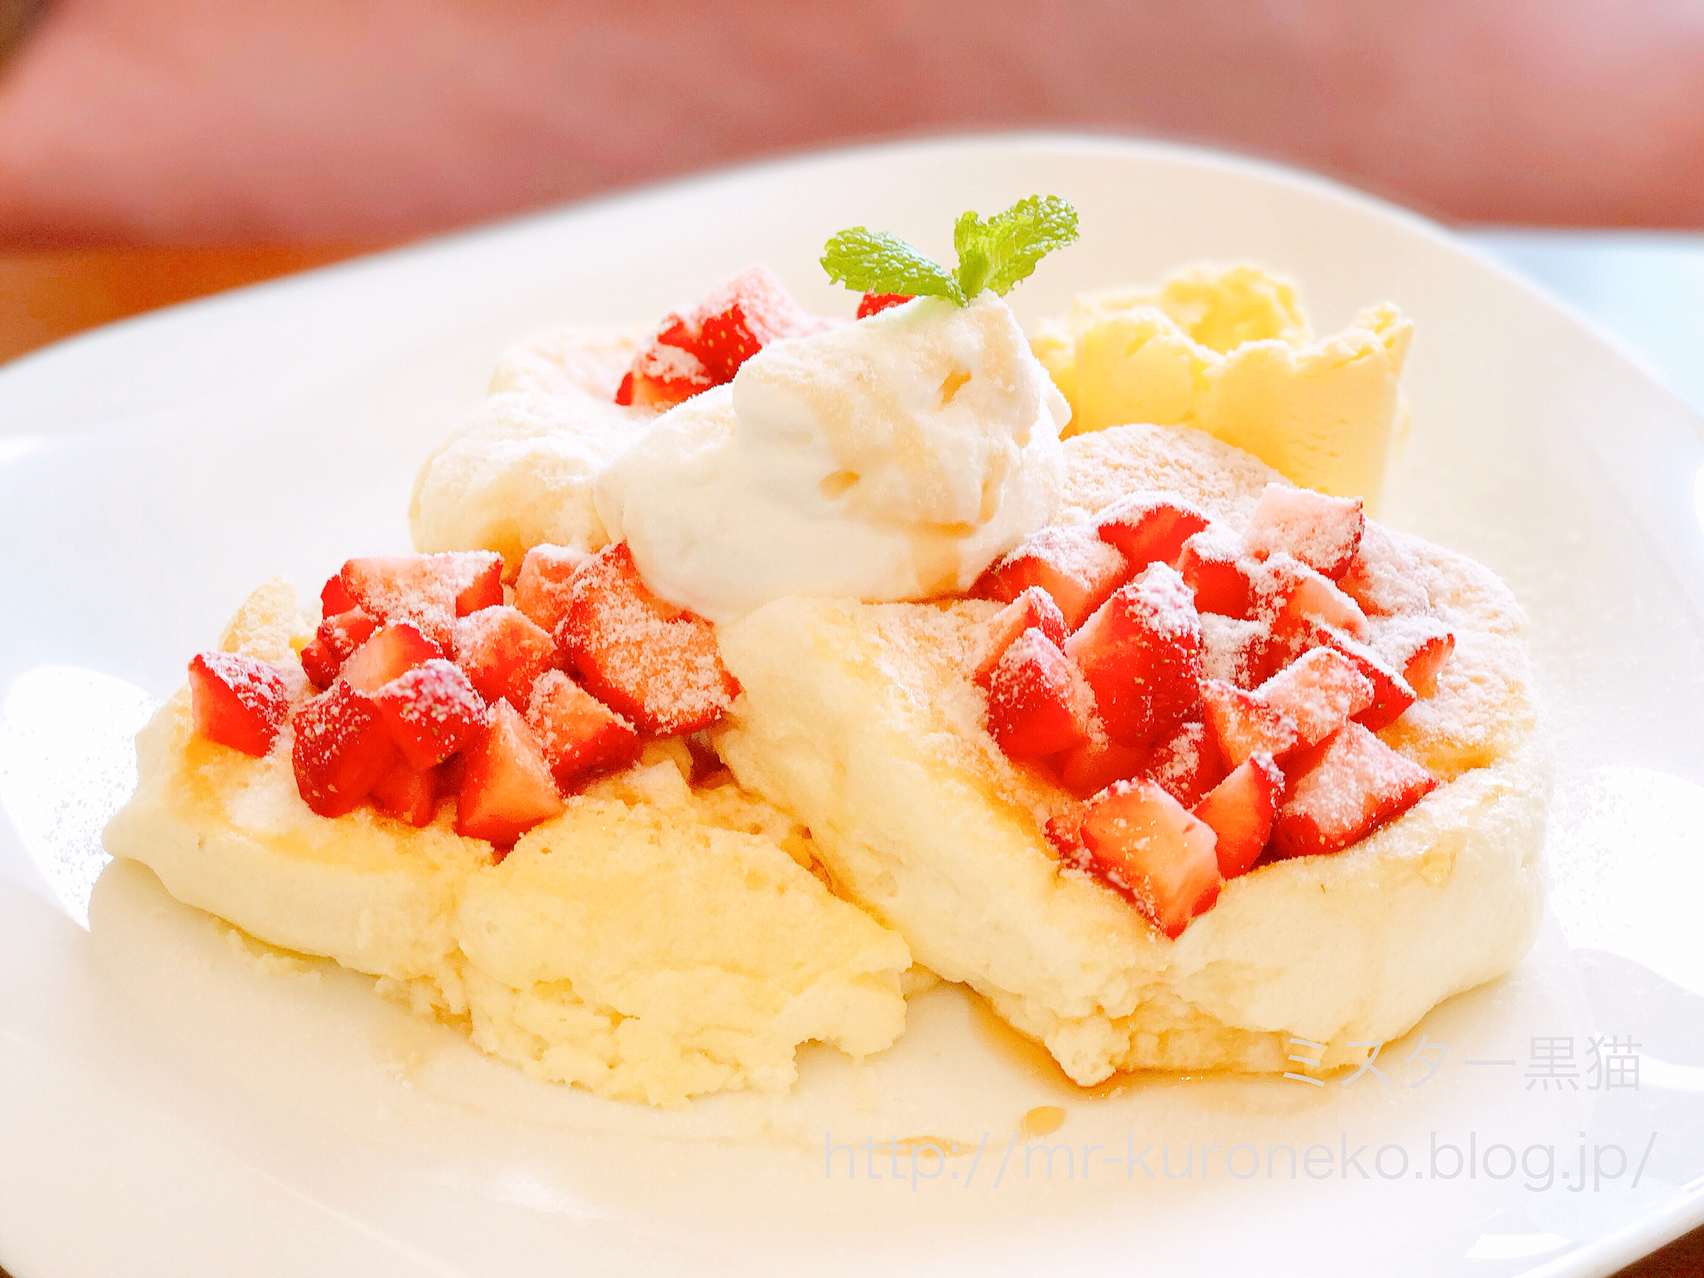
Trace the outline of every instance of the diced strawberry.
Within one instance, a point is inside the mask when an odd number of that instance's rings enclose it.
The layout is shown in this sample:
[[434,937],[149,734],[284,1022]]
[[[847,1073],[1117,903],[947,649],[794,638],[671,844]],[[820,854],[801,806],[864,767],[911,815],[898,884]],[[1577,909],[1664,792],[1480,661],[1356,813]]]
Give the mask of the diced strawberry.
[[1134,493],[1115,502],[1100,513],[1096,521],[1097,533],[1102,540],[1115,546],[1125,556],[1130,573],[1138,572],[1153,562],[1176,564],[1186,540],[1209,527],[1210,521],[1206,515],[1189,504],[1169,495],[1150,493]]
[[1156,783],[1185,807],[1193,807],[1223,779],[1227,770],[1215,743],[1204,722],[1189,721],[1179,725],[1154,746],[1143,766],[1141,776]]
[[1367,619],[1356,603],[1325,577],[1285,552],[1277,552],[1256,566],[1251,575],[1250,615],[1270,627],[1276,642],[1285,643],[1307,633],[1314,624],[1333,626],[1359,639],[1368,633]]
[[617,393],[616,403],[667,407],[707,388],[730,381],[744,361],[775,340],[811,332],[817,325],[767,267],[750,268],[715,289],[692,309],[668,315],[649,344],[643,348]]
[[1322,741],[1354,716],[1373,706],[1375,686],[1357,670],[1355,663],[1331,646],[1314,648],[1272,676],[1256,690],[1255,696],[1296,724],[1299,746],[1306,748]]
[[455,660],[479,694],[489,702],[506,697],[517,709],[526,710],[536,679],[554,665],[558,653],[554,638],[515,607],[497,606],[480,610],[456,621],[455,627]]
[[545,631],[552,634],[567,610],[571,580],[574,572],[591,558],[590,554],[571,547],[542,544],[533,547],[526,553],[514,586],[514,606]]
[[1351,845],[1404,812],[1439,784],[1429,771],[1395,751],[1361,725],[1352,722],[1290,766],[1290,791],[1274,822],[1272,841],[1275,853],[1286,857],[1332,853]]
[[1312,638],[1316,646],[1330,646],[1354,664],[1358,672],[1372,684],[1374,693],[1372,705],[1354,716],[1355,721],[1374,731],[1378,731],[1400,717],[1416,699],[1416,694],[1406,679],[1370,647],[1333,628],[1320,626],[1314,629]]
[[1009,645],[991,675],[988,694],[987,719],[990,733],[1007,754],[1016,758],[1036,758],[1072,748],[1088,740],[1090,728],[1090,698],[1088,690],[1059,647],[1038,628],[1032,626]]
[[1388,530],[1371,521],[1365,523],[1358,551],[1337,584],[1370,615],[1392,615],[1424,613],[1429,609],[1429,598],[1420,561]]
[[1228,766],[1239,766],[1256,753],[1266,753],[1278,758],[1299,745],[1299,735],[1295,721],[1269,705],[1258,695],[1219,680],[1202,680],[1200,691],[1206,721]]
[[1062,647],[1068,637],[1064,617],[1050,595],[1039,587],[1030,587],[987,622],[986,639],[982,655],[972,677],[978,686],[987,688],[994,669],[1012,641],[1032,627],[1038,628],[1056,645]]
[[632,723],[596,699],[559,670],[545,673],[534,686],[526,717],[539,742],[544,758],[558,786],[567,791],[588,774],[623,767],[638,757],[641,738]]
[[1252,689],[1264,681],[1273,670],[1273,640],[1267,628],[1254,621],[1205,612],[1200,615],[1202,634],[1202,673],[1204,678],[1220,679],[1241,688]]
[[282,673],[270,664],[245,655],[208,650],[190,661],[188,671],[195,731],[207,739],[257,757],[267,755],[289,710],[289,690]]
[[1194,807],[1194,815],[1216,831],[1216,859],[1221,877],[1227,881],[1250,870],[1266,845],[1278,807],[1285,793],[1286,777],[1268,754],[1256,753],[1236,768]]
[[1117,783],[1089,802],[1079,830],[1091,870],[1126,896],[1167,936],[1176,939],[1192,919],[1215,903],[1221,884],[1215,848],[1216,834],[1157,785],[1147,780]]
[[360,692],[371,694],[405,672],[443,654],[439,646],[426,638],[412,624],[398,623],[382,626],[344,662],[341,673],[343,679]]
[[356,602],[344,587],[341,578],[341,574],[333,574],[323,585],[320,598],[322,618],[329,618],[349,611],[357,607]]
[[985,571],[972,589],[974,596],[1010,603],[1027,589],[1038,586],[1052,597],[1062,614],[1068,631],[1074,630],[1130,576],[1124,557],[1111,545],[1101,541],[1090,526],[1057,526],[1039,530]]
[[565,806],[544,758],[538,740],[521,715],[505,700],[494,704],[487,729],[466,748],[463,772],[457,795],[456,830],[464,836],[483,839],[506,848],[536,824],[560,814]]
[[1418,696],[1429,697],[1435,694],[1439,675],[1452,657],[1455,645],[1454,633],[1438,618],[1427,615],[1400,618],[1381,626],[1375,640],[1378,651],[1389,661],[1403,670],[1404,676]]
[[1245,532],[1245,547],[1259,559],[1277,552],[1286,552],[1329,579],[1338,579],[1348,569],[1361,541],[1364,523],[1363,506],[1361,498],[1342,498],[1286,484],[1269,483],[1261,494]]
[[660,601],[641,580],[625,541],[606,547],[574,575],[568,609],[555,635],[560,651],[594,696],[633,722],[640,731],[670,736],[700,731],[720,719],[740,689],[721,661],[713,626],[703,618]]
[[1083,845],[1081,834],[1082,823],[1087,813],[1087,803],[1073,803],[1050,816],[1043,825],[1043,833],[1058,854],[1061,861],[1076,868],[1088,869],[1086,852]]
[[438,773],[436,768],[418,771],[399,758],[372,787],[369,797],[378,811],[416,827],[423,827],[431,823],[436,810]]
[[1086,742],[1064,753],[1060,758],[1060,784],[1078,798],[1087,799],[1117,781],[1133,779],[1139,777],[1153,752],[1146,746],[1128,746],[1113,742],[1098,731]]
[[885,293],[880,294],[867,292],[862,295],[856,311],[856,319],[862,319],[886,309],[900,305],[913,299],[912,295]]
[[1190,592],[1174,569],[1155,563],[1135,581],[1118,589],[1067,641],[1065,648],[1093,691],[1096,711],[1112,740],[1131,746],[1151,742],[1186,716],[1197,705],[1201,663],[1201,628]]
[[485,703],[464,672],[449,662],[436,657],[406,671],[370,693],[393,740],[409,767],[422,772],[442,762],[477,736],[484,728],[488,714]]
[[340,580],[347,594],[364,610],[382,622],[408,622],[444,650],[450,648],[454,618],[503,601],[501,577],[502,558],[490,551],[462,551],[420,555],[382,556],[351,559],[343,567]]
[[1186,539],[1177,561],[1178,572],[1194,593],[1196,607],[1199,613],[1212,613],[1239,619],[1248,617],[1251,598],[1251,586],[1241,543],[1228,529],[1215,525]]
[[370,638],[378,627],[378,621],[357,607],[328,617],[320,623],[314,638],[305,645],[299,655],[304,671],[317,689],[329,687],[350,655]]
[[292,762],[299,793],[308,806],[321,816],[340,816],[356,808],[400,757],[372,700],[341,679],[328,690],[300,706],[292,720],[294,735]]

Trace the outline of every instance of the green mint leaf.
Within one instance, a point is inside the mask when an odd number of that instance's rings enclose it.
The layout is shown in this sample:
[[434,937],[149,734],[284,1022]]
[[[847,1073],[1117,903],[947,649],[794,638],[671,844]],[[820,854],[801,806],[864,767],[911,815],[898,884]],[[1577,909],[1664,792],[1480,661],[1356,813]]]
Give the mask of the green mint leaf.
[[962,215],[955,226],[954,240],[959,259],[957,282],[964,297],[973,298],[986,288],[1002,295],[1032,272],[1039,260],[1049,252],[1069,244],[1077,238],[1077,213],[1070,203],[1056,196],[1031,196],[983,222],[973,211]]
[[862,227],[854,227],[837,234],[827,242],[821,263],[830,278],[860,292],[947,297],[961,306],[966,298],[953,275],[939,264],[908,243],[884,232],[874,232]]

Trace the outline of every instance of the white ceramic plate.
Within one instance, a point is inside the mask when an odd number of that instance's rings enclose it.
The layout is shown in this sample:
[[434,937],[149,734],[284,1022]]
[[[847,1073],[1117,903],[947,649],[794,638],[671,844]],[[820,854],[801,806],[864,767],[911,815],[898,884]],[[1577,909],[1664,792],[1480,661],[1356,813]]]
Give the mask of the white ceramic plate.
[[[1418,219],[1316,180],[1203,152],[1097,140],[1036,137],[910,144],[783,161],[568,210],[179,308],[68,342],[0,373],[0,985],[0,1259],[24,1278],[82,1275],[828,1273],[910,1270],[1426,1275],[1603,1274],[1704,1219],[1704,951],[1695,919],[1704,891],[1704,560],[1698,423],[1626,355],[1557,306]],[[275,572],[312,586],[350,553],[405,548],[404,507],[414,466],[476,398],[499,347],[550,321],[641,321],[752,261],[768,262],[814,307],[851,310],[814,264],[825,236],[853,222],[885,227],[944,250],[953,216],[1040,191],[1065,194],[1081,209],[1083,236],[1014,294],[1026,319],[1060,307],[1079,288],[1150,279],[1190,258],[1250,257],[1296,276],[1327,331],[1365,302],[1393,299],[1419,324],[1407,381],[1418,421],[1385,512],[1390,521],[1480,556],[1504,575],[1531,611],[1533,649],[1559,759],[1550,913],[1536,950],[1510,977],[1445,1005],[1353,1082],[1149,1078],[1095,1097],[1073,1092],[999,1034],[952,988],[921,998],[899,1047],[862,1065],[812,1049],[790,1097],[720,1096],[665,1114],[539,1085],[371,995],[369,980],[275,957],[167,897],[145,870],[100,866],[95,834],[128,785],[129,733],[251,586]],[[1063,1108],[1064,1126],[1038,1142],[1013,1137],[1022,1115],[1040,1104]],[[1574,1087],[1535,1077],[1573,1049]],[[1629,1036],[1637,1051],[1602,1046],[1594,1076],[1591,1039]],[[893,1138],[963,1142],[953,1158]]]

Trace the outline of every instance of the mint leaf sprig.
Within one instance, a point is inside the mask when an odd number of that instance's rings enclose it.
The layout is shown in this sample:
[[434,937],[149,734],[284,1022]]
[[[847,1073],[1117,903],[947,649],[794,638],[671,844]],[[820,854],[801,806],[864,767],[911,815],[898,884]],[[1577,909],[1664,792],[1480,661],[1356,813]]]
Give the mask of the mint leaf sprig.
[[965,212],[954,225],[954,244],[958,259],[957,271],[951,272],[912,245],[888,233],[853,226],[828,240],[821,263],[831,279],[864,293],[944,297],[962,307],[986,289],[1001,295],[1032,273],[1042,256],[1077,239],[1077,212],[1067,200],[1051,195],[1028,197],[984,221],[973,211]]

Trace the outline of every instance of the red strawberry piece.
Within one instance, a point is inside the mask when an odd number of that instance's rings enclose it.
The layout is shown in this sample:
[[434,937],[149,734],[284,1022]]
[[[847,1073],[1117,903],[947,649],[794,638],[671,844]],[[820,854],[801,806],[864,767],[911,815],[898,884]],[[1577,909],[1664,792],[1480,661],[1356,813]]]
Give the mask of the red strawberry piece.
[[1254,621],[1205,612],[1200,615],[1202,634],[1202,672],[1204,678],[1218,679],[1246,689],[1257,687],[1272,673],[1274,644],[1267,628]]
[[555,635],[560,651],[590,693],[646,732],[661,735],[687,734],[705,729],[722,717],[740,688],[721,661],[713,626],[705,619],[661,601],[644,585],[625,542],[607,546],[574,575],[568,609]]
[[535,680],[555,664],[557,649],[554,637],[515,607],[500,606],[483,609],[455,622],[455,661],[487,702],[506,697],[517,709],[526,710]]
[[1284,551],[1329,579],[1337,579],[1346,572],[1359,547],[1365,523],[1361,498],[1343,498],[1285,484],[1269,483],[1263,491],[1252,514],[1244,539],[1247,549],[1259,559]]
[[1266,753],[1256,753],[1236,768],[1194,807],[1194,815],[1213,829],[1216,835],[1216,856],[1221,877],[1227,881],[1250,870],[1266,845],[1287,782],[1284,773]]
[[323,584],[320,598],[322,618],[329,618],[349,611],[357,607],[355,600],[351,597],[343,585],[340,574],[335,574]]
[[358,691],[371,694],[404,672],[444,654],[438,645],[425,638],[414,626],[403,623],[382,626],[343,663],[342,678]]
[[437,807],[439,769],[416,770],[399,758],[373,786],[369,795],[372,803],[380,812],[417,827],[423,827],[431,823]]
[[1186,540],[1207,528],[1211,522],[1204,513],[1180,499],[1161,494],[1135,493],[1115,502],[1100,513],[1096,521],[1097,533],[1102,540],[1115,546],[1124,555],[1130,572],[1135,573],[1154,562],[1176,564]]
[[1200,691],[1206,722],[1227,765],[1239,766],[1257,752],[1279,757],[1296,748],[1300,741],[1295,721],[1269,705],[1259,695],[1218,680],[1203,680]]
[[567,610],[570,584],[574,572],[592,557],[589,553],[571,547],[541,544],[531,548],[525,555],[514,588],[514,606],[545,631],[553,633]]
[[1100,540],[1092,528],[1084,526],[1049,527],[1034,534],[984,572],[971,591],[975,596],[1010,603],[1030,587],[1040,587],[1052,597],[1064,617],[1067,630],[1075,630],[1130,574],[1122,555],[1111,545]]
[[300,706],[293,717],[292,762],[299,794],[312,810],[322,816],[336,817],[355,809],[400,757],[373,701],[341,679],[328,690]]
[[559,787],[569,791],[583,776],[622,767],[639,757],[640,737],[632,723],[596,699],[559,670],[545,672],[533,689],[526,717],[539,742],[546,762]]
[[1298,636],[1307,634],[1316,623],[1336,627],[1359,639],[1368,633],[1367,619],[1353,599],[1342,592],[1331,581],[1285,552],[1277,552],[1256,566],[1251,574],[1250,616],[1269,626],[1278,643],[1295,642]]
[[1313,649],[1265,681],[1254,695],[1295,723],[1300,747],[1309,747],[1323,740],[1355,716],[1373,706],[1375,689],[1347,656],[1328,646]]
[[1112,741],[1097,731],[1088,741],[1065,752],[1060,758],[1060,784],[1078,798],[1088,798],[1118,781],[1138,778],[1154,753],[1147,746],[1127,746]]
[[1112,740],[1131,746],[1151,742],[1186,716],[1197,705],[1201,663],[1201,628],[1190,592],[1174,569],[1155,563],[1135,581],[1118,589],[1067,641],[1065,649],[1093,691],[1096,711]]
[[1358,551],[1337,584],[1370,615],[1397,615],[1427,612],[1429,599],[1420,561],[1388,530],[1370,520],[1365,524]]
[[618,405],[664,410],[718,384],[696,355],[663,339],[672,336],[686,341],[684,326],[668,326],[636,357],[634,365],[623,377],[616,390],[615,401]]
[[485,550],[418,555],[380,556],[347,560],[341,572],[342,586],[356,604],[382,622],[408,622],[446,651],[451,645],[454,618],[487,606],[503,603],[500,556]]
[[1355,721],[1376,732],[1399,718],[1416,699],[1416,694],[1406,678],[1369,647],[1330,627],[1316,627],[1311,637],[1317,646],[1329,646],[1353,663],[1358,672],[1372,684],[1374,693],[1372,705],[1354,716]]
[[1439,784],[1425,768],[1402,756],[1361,725],[1350,723],[1290,766],[1290,790],[1273,824],[1272,843],[1276,854],[1286,857],[1332,853],[1351,845],[1404,812]]
[[979,686],[987,689],[994,669],[1012,641],[1032,627],[1038,628],[1056,645],[1062,647],[1068,637],[1064,617],[1050,595],[1039,587],[1030,587],[988,621],[986,629],[987,639],[972,679]]
[[303,647],[299,655],[303,668],[316,688],[323,689],[329,687],[350,655],[370,638],[378,627],[378,622],[361,609],[353,607],[346,611],[329,617],[321,622],[313,639]]
[[1118,782],[1088,803],[1080,829],[1089,869],[1126,896],[1167,936],[1176,939],[1192,919],[1215,903],[1221,886],[1213,831],[1152,781]]
[[913,299],[912,295],[885,293],[880,294],[867,292],[862,295],[856,311],[856,319],[862,319],[886,309],[900,305]]
[[1251,585],[1241,542],[1231,531],[1216,524],[1186,539],[1178,557],[1177,568],[1184,581],[1193,590],[1198,613],[1212,613],[1238,619],[1248,617],[1251,598]]
[[547,766],[538,740],[520,713],[505,701],[495,702],[487,729],[467,747],[457,798],[456,831],[463,836],[484,839],[506,848],[536,824],[561,814],[565,805]]
[[195,731],[207,739],[257,757],[267,755],[289,710],[289,689],[281,672],[266,662],[240,654],[210,651],[196,655],[189,664],[188,674]]
[[444,659],[434,658],[397,676],[371,694],[392,739],[410,768],[421,771],[434,767],[465,746],[483,730],[487,719],[486,704],[462,670]]
[[1435,694],[1439,675],[1454,653],[1455,636],[1442,621],[1432,616],[1410,616],[1396,619],[1381,626],[1376,641],[1379,652],[1394,665],[1402,669],[1405,678],[1418,696],[1429,697]]
[[1085,803],[1075,803],[1049,817],[1044,824],[1043,833],[1058,854],[1061,861],[1076,868],[1089,869],[1081,834],[1081,827],[1088,810]]
[[1036,758],[1072,748],[1088,740],[1091,709],[1088,689],[1058,646],[1038,627],[1031,627],[1009,645],[991,675],[988,694],[987,718],[989,731],[1001,748],[1013,758]]
[[1159,785],[1183,806],[1192,808],[1224,778],[1226,769],[1214,740],[1203,722],[1189,721],[1179,725],[1153,748],[1143,766],[1141,776]]

